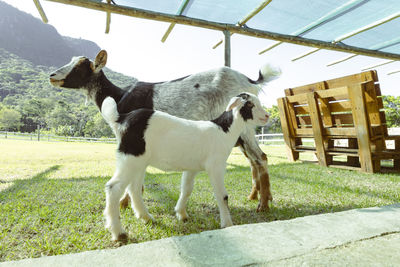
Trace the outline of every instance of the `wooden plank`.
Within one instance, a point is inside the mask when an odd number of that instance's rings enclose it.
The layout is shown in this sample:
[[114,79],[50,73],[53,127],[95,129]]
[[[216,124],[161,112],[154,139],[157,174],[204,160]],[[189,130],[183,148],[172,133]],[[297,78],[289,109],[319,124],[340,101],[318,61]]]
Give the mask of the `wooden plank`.
[[286,96],[290,96],[312,92],[323,90],[326,88],[325,82],[323,81],[321,82],[319,82],[311,84],[300,86],[294,88],[290,88],[285,90],[285,94]]
[[[399,154],[400,154],[400,136],[398,136],[399,138],[396,138],[395,141],[395,148],[394,150]],[[394,159],[393,162],[393,167],[396,171],[400,171],[400,159]]]
[[310,116],[298,116],[297,118],[299,122],[299,127],[302,128],[309,128],[313,125],[311,125],[311,120]]
[[[329,101],[329,108],[331,112],[331,113],[346,112],[351,112],[351,105],[349,101],[347,100],[345,101],[337,102],[333,102]],[[294,111],[296,115],[302,115],[309,114],[309,110],[308,106],[304,105],[299,106],[295,105],[294,106]]]
[[290,104],[291,103],[302,104],[307,103],[307,95],[303,93],[302,94],[298,94],[290,96],[287,96],[287,98]]
[[337,163],[336,164],[332,164],[328,166],[330,167],[343,169],[350,170],[355,170],[359,171],[360,169],[360,167],[357,167],[345,165],[341,165]]
[[302,137],[313,137],[313,129],[311,128],[297,128],[299,129],[295,129],[295,136]]
[[301,150],[302,151],[307,151],[305,150],[310,151],[315,151],[316,149],[315,147],[309,146],[299,145],[294,148],[299,151]]
[[[347,164],[351,166],[360,166],[360,162],[359,157],[358,155],[356,156],[347,156]],[[353,138],[349,138],[348,141],[348,149],[354,149],[358,151],[358,144],[357,139]],[[358,152],[356,153],[358,154]]]
[[332,137],[344,137],[353,138],[357,136],[355,128],[351,127],[352,128],[328,128],[324,129],[325,132],[327,136]]
[[329,107],[329,103],[328,99],[324,98],[326,99],[321,99],[320,106],[322,113],[322,119],[324,127],[331,127],[333,126],[333,122],[331,112]]
[[278,106],[281,123],[284,139],[286,146],[287,153],[289,161],[296,161],[299,157],[299,153],[294,151],[295,143],[293,126],[291,126],[291,121],[289,117],[288,118],[289,115],[287,107],[287,102],[286,98],[278,98]]
[[378,105],[377,100],[375,89],[375,84],[372,82],[368,82],[370,83],[365,84],[365,89],[366,105],[367,111],[369,118],[370,124],[376,125],[380,125],[382,124],[380,118],[380,113]]
[[372,71],[367,71],[342,77],[334,79],[328,80],[326,82],[328,86],[328,88],[332,88],[345,86],[357,83],[360,83],[370,81],[378,81],[376,73],[376,71],[370,70]]
[[41,17],[43,22],[46,23],[48,23],[48,19],[39,1],[40,0],[34,0],[34,3]]
[[312,128],[314,136],[315,144],[317,153],[317,157],[320,164],[320,165],[324,166],[328,166],[329,162],[325,152],[325,141],[323,135],[323,127],[317,100],[316,96],[316,92],[311,92],[307,94],[309,109],[310,107],[310,116],[312,124]]
[[290,121],[290,125],[291,125],[293,129],[297,129],[299,127],[298,124],[298,120],[296,116],[295,110],[293,104],[290,103],[287,97],[285,99],[285,106],[288,116],[288,117]]
[[341,114],[334,114],[333,113],[332,118],[334,122],[334,126],[339,128],[344,127],[354,127],[353,115],[350,113],[343,113]]
[[320,98],[322,98],[346,96],[348,95],[347,88],[346,86],[341,86],[343,87],[336,87],[336,88],[319,91],[316,92],[317,96]]
[[343,77],[327,80],[322,82],[318,82],[307,85],[300,86],[284,90],[286,96],[317,91],[326,89],[326,88],[330,89],[333,88],[346,86],[349,84],[359,83],[369,81],[379,81],[375,70],[371,70],[360,73],[349,75]]
[[333,147],[335,148],[329,148],[331,149],[327,150],[328,152],[337,153],[341,153],[341,152],[345,153],[358,154],[358,149],[356,148],[337,147]]
[[360,159],[361,167],[364,172],[373,173],[374,171],[374,167],[372,159],[370,139],[370,134],[368,117],[366,113],[366,106],[364,94],[364,84],[359,84],[355,85],[350,85],[348,90],[349,94],[350,101],[352,104],[353,115],[358,143]]

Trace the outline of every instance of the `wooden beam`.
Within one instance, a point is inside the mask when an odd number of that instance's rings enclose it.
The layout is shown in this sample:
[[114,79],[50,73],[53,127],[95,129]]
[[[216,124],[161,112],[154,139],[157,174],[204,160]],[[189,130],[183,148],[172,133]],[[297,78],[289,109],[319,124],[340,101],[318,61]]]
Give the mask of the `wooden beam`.
[[[185,10],[187,6],[191,0],[183,0],[178,10],[177,15],[182,15],[182,14]],[[168,28],[161,40],[161,42],[163,42],[164,43],[173,29],[176,24],[177,23],[171,23]]]
[[283,135],[286,147],[287,154],[289,161],[293,162],[297,160],[299,157],[299,153],[294,151],[296,144],[295,138],[293,138],[294,133],[293,132],[293,128],[290,124],[291,122],[289,118],[288,117],[289,115],[287,107],[288,103],[286,98],[278,98],[277,103],[278,101],[278,106],[280,119],[282,128]]
[[321,50],[321,48],[316,48],[312,49],[290,60],[292,61],[293,61],[293,62],[305,57],[314,53]]
[[326,141],[324,135],[324,129],[320,114],[318,103],[315,92],[311,92],[306,94],[307,96],[307,100],[310,111],[310,118],[311,118],[313,134],[317,153],[317,157],[320,165],[324,166],[328,166],[330,163],[329,157],[327,157],[325,149],[325,145]]
[[374,171],[374,166],[371,152],[370,129],[370,124],[368,120],[365,97],[364,92],[365,84],[352,84],[354,85],[349,85],[348,90],[349,97],[352,107],[352,111],[358,143],[361,168],[364,172],[373,173]]
[[399,70],[395,70],[388,73],[386,74],[389,75],[400,73],[400,68]]
[[[252,18],[265,8],[272,0],[267,0],[263,2],[258,6],[258,7],[251,12],[244,18],[237,23],[237,25],[241,27],[244,25]],[[213,46],[213,49],[217,48],[223,41],[222,38],[220,41]],[[232,32],[231,36],[233,34]]]
[[[106,28],[105,33],[108,34],[110,30],[111,17],[111,13],[109,12],[107,12],[106,19]],[[107,0],[107,4],[111,5],[109,4],[111,4],[111,0]]]
[[344,58],[337,60],[333,62],[329,63],[326,65],[327,67],[335,65],[348,60],[357,56],[357,54],[353,54],[353,55],[348,56]]
[[46,23],[48,23],[48,20],[46,15],[39,1],[40,0],[33,0],[38,11],[41,17],[43,22]]
[[372,69],[385,65],[396,62],[395,60],[388,60],[390,61],[386,61],[382,63],[373,65],[366,67],[363,69],[361,70],[364,71]]
[[[349,38],[366,31],[381,25],[397,18],[400,17],[400,12],[398,12],[394,14],[378,21],[372,23],[368,25],[341,36],[332,41],[332,44],[337,44],[342,41]],[[291,60],[294,61],[309,55],[319,50],[312,50],[309,52],[307,52],[303,55],[294,59]],[[378,49],[379,48],[376,48],[372,49],[366,49],[372,51],[373,51]],[[366,55],[364,54],[359,54],[362,55]],[[355,52],[357,51],[352,51]]]
[[400,17],[400,12],[395,13],[383,19],[377,21],[365,26],[351,32],[343,35],[337,38],[332,42],[337,43],[344,40],[361,33],[376,27],[395,19],[399,17]]
[[[366,3],[366,1],[364,0],[352,0],[348,2],[329,12],[317,20],[312,22],[304,27],[296,31],[291,33],[291,35],[298,36],[300,36],[316,28],[345,14],[351,10],[353,10]],[[260,55],[274,48],[283,43],[284,42],[278,42],[259,52]]]
[[340,43],[334,44],[330,42],[326,42],[294,36],[276,33],[228,24],[212,22],[204,20],[191,18],[183,16],[172,15],[118,5],[110,5],[92,0],[45,0],[47,1],[61,3],[107,12],[139,18],[155,20],[192,26],[221,31],[227,30],[231,32],[248,36],[260,38],[269,39],[300,45],[337,51],[352,53],[356,53],[362,55],[381,58],[400,60],[400,54],[377,51],[351,46]]
[[[373,45],[374,46],[369,47],[369,49],[374,50],[380,50],[391,46],[396,45],[400,43],[400,37],[399,37],[394,38],[394,39]],[[358,55],[351,55],[349,56],[344,58],[327,64],[327,66],[331,66],[336,64],[341,63],[350,59]]]

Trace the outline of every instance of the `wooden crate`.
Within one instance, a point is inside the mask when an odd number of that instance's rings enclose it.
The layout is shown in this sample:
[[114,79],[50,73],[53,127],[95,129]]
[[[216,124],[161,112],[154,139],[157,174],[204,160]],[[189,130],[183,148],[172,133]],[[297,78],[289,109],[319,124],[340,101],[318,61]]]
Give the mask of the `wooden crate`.
[[[392,160],[391,170],[400,171],[400,136],[389,136],[387,129],[380,88],[376,71],[368,71],[357,74],[311,84],[285,90],[285,97],[278,99],[281,122],[289,160],[294,161],[299,159],[299,152],[314,152],[322,166],[329,166],[356,169],[371,173],[382,171],[381,160]],[[394,149],[387,149],[385,140],[394,140],[395,144]],[[305,144],[303,139],[310,138],[314,139],[314,145]],[[345,145],[341,145],[337,140],[344,140]]]

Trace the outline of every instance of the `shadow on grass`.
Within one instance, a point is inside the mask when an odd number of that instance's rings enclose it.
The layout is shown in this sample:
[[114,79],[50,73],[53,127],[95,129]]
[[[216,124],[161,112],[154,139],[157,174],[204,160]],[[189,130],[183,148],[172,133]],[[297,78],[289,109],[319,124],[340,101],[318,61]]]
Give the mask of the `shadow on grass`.
[[[369,174],[348,170],[344,170],[331,168],[327,168],[314,164],[290,163],[283,163],[270,166],[270,174],[274,180],[292,181],[292,182],[319,188],[329,191],[334,191],[345,194],[362,195],[369,197],[374,197],[393,202],[400,202],[399,193],[394,190],[388,190],[386,183],[394,179],[394,183],[400,182],[400,175],[389,174],[390,176],[383,174]],[[372,185],[376,185],[374,190]],[[382,183],[382,187],[378,186]]]
[[12,185],[8,187],[4,190],[0,191],[0,201],[2,200],[1,195],[6,194],[9,192],[12,192],[18,189],[25,188],[28,186],[32,185],[40,181],[46,180],[47,176],[52,173],[57,171],[62,166],[58,165],[54,165],[39,173],[38,173],[30,178],[26,179],[17,179],[10,181],[0,181],[2,183],[12,183]]
[[[0,221],[4,226],[5,239],[4,244],[5,252],[0,251],[0,261],[16,259],[5,255],[24,255],[23,258],[44,255],[55,255],[94,249],[110,248],[115,246],[110,240],[110,234],[104,229],[102,213],[105,205],[104,185],[111,177],[90,177],[63,179],[48,179],[48,175],[60,169],[60,165],[54,165],[28,179],[15,180],[11,186],[0,193]],[[271,178],[272,191],[275,201],[269,213],[256,213],[257,201],[250,201],[246,198],[251,187],[251,173],[249,167],[229,163],[225,182],[229,196],[230,211],[235,225],[290,219],[309,215],[346,210],[365,206],[374,201],[365,203],[358,201],[359,198],[374,199],[387,203],[399,202],[399,185],[386,189],[384,179],[389,176],[381,176],[379,181],[375,176],[349,171],[325,168],[315,165],[296,163],[283,163],[269,166]],[[156,219],[155,224],[145,225],[136,219],[130,208],[121,213],[122,224],[131,233],[127,243],[141,242],[173,236],[197,233],[207,230],[219,229],[219,212],[208,177],[204,173],[197,176],[193,193],[189,200],[187,210],[190,217],[186,223],[180,222],[175,218],[174,208],[180,192],[180,173],[146,174],[144,200],[150,212]],[[377,186],[370,188],[367,182],[376,182]],[[29,240],[30,247],[28,249],[22,240]],[[345,201],[336,201],[342,194]],[[349,183],[353,180],[358,180],[356,184]]]

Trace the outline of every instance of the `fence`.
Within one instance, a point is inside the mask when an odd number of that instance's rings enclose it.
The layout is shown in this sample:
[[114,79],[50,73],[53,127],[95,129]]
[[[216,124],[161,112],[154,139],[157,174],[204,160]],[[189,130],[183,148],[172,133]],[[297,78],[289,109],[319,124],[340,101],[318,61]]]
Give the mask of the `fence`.
[[0,138],[7,139],[26,140],[39,141],[60,142],[60,141],[65,142],[87,142],[110,143],[115,143],[117,139],[113,138],[98,138],[78,137],[60,136],[47,134],[35,133],[24,133],[14,132],[0,131]]
[[[55,142],[59,141],[68,142],[88,142],[109,143],[115,143],[117,139],[113,138],[97,138],[77,137],[59,136],[47,134],[35,133],[22,133],[14,132],[0,131],[0,138],[5,139],[27,140],[38,141],[51,141]],[[280,134],[262,134],[256,135],[257,140],[261,143],[266,145],[279,144],[283,144],[284,142],[283,138],[283,134],[279,133]]]

